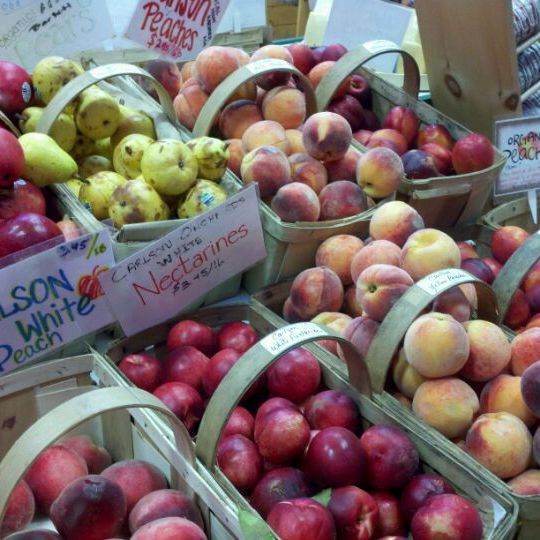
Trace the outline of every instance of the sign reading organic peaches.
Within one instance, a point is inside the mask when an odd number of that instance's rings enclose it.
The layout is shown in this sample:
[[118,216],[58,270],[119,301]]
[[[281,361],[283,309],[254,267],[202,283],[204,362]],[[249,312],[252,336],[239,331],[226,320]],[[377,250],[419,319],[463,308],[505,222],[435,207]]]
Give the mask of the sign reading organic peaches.
[[181,61],[193,60],[202,49],[210,44],[214,36],[215,31],[230,0],[159,0],[153,1],[139,0],[126,31],[126,37],[151,49],[157,50],[163,55]]
[[171,318],[212,289],[261,260],[266,254],[258,206],[256,186],[252,184],[205,213],[185,222],[167,235],[122,261],[99,277],[110,305],[127,336],[131,335]]
[[115,263],[109,232],[105,230],[99,233],[79,237],[3,268],[0,273],[0,375],[25,365],[77,339],[106,326],[115,321],[105,302],[97,276]]

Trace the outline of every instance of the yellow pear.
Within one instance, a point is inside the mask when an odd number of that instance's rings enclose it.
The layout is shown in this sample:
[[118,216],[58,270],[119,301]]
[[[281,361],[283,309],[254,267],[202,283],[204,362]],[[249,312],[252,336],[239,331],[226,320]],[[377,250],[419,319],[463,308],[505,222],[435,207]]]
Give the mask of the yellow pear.
[[113,97],[99,88],[94,86],[86,90],[81,94],[81,98],[76,111],[75,119],[78,130],[83,134],[93,140],[103,139],[111,136],[117,129],[120,118],[119,106]]
[[[70,152],[75,144],[77,132],[74,120],[69,114],[64,113],[60,113],[49,130],[49,134],[58,144],[65,151]],[[23,134],[35,131],[37,124],[43,113],[44,109],[40,107],[27,107],[21,114],[19,121],[19,127]]]
[[145,150],[155,141],[145,135],[136,133],[132,133],[123,138],[114,150],[113,157],[114,170],[127,178],[133,179],[141,174],[141,160]]
[[100,220],[109,218],[108,209],[112,194],[117,187],[126,183],[126,178],[112,171],[102,171],[88,177],[81,187],[79,194],[79,199],[83,204],[87,204],[95,217]]
[[88,156],[97,154],[96,142],[82,134],[78,133],[75,140],[73,147],[70,152],[71,156],[77,161],[81,161],[83,159]]
[[113,165],[110,160],[103,156],[97,155],[92,155],[84,158],[79,164],[79,175],[84,178],[87,178],[98,172],[105,171],[113,171]]
[[82,184],[81,180],[77,179],[73,178],[75,179],[70,179],[65,182],[64,185],[72,192],[74,196],[78,198],[79,194]]
[[113,148],[111,144],[111,137],[106,138],[95,141],[95,153],[98,155],[104,156],[112,162],[113,158]]
[[179,218],[189,218],[200,214],[224,202],[227,198],[227,192],[214,182],[200,178],[196,183],[188,192],[184,201],[179,203],[177,212]]
[[138,133],[156,140],[156,135],[152,119],[144,113],[130,109],[127,116],[124,115],[126,111],[122,111],[126,107],[120,106],[121,112],[121,117],[116,131],[111,137],[111,144],[114,149],[122,139],[128,135],[134,133]]

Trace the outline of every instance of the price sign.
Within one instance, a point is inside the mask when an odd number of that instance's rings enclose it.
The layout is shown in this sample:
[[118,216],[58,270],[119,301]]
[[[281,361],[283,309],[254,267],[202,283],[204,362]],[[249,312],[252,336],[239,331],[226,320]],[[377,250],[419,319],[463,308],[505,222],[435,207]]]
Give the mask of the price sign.
[[100,275],[100,280],[111,308],[119,321],[126,335],[131,335],[169,319],[209,291],[228,279],[260,261],[266,255],[255,184],[230,197],[220,205],[186,222],[159,240],[120,262],[107,272]]
[[219,23],[230,0],[194,0],[181,2],[177,0],[165,0],[157,1],[139,0],[126,31],[126,37],[150,49],[154,49],[164,55],[179,61],[193,60],[202,49],[210,44]]
[[0,270],[0,375],[27,364],[77,339],[106,326],[115,320],[109,310],[97,277],[102,272],[110,268],[114,263],[111,240],[108,231],[80,237],[6,267]]

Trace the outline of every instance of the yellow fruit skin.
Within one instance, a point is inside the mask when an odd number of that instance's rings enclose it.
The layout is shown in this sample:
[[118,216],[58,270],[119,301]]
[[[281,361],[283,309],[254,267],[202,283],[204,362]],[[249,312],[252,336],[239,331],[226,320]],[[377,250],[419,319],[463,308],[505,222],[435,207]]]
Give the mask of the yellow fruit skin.
[[225,201],[227,197],[227,192],[218,185],[213,182],[203,179],[199,179],[195,185],[187,194],[184,201],[178,204],[178,218],[189,218],[201,214]]
[[228,144],[220,139],[205,136],[193,139],[187,143],[188,147],[192,150],[198,164],[199,169],[198,176],[202,178],[213,181],[219,181],[225,173],[230,155]]
[[112,136],[117,129],[120,118],[119,106],[112,96],[96,87],[91,87],[83,92],[77,109],[75,119],[78,130],[83,134],[93,140],[103,139]]
[[[77,133],[75,123],[72,117],[65,113],[60,113],[50,129],[48,134],[52,137],[63,150],[70,152],[75,144]],[[22,133],[35,132],[37,124],[43,114],[44,108],[40,107],[28,107],[21,113],[21,117],[19,121],[19,127]]]
[[81,187],[79,194],[79,198],[80,202],[88,206],[95,217],[99,220],[107,219],[110,216],[108,210],[112,195],[117,187],[128,182],[125,178],[115,172],[107,171],[103,171],[88,177]]
[[83,159],[79,164],[79,175],[83,178],[87,178],[99,172],[104,171],[112,171],[113,166],[110,160],[102,156],[98,155],[91,155]]
[[120,118],[117,129],[111,137],[111,145],[113,150],[123,138],[130,134],[137,133],[144,135],[154,140],[156,139],[156,135],[154,125],[152,119],[144,113],[120,106]]
[[114,149],[113,158],[114,169],[120,174],[130,179],[134,179],[141,175],[141,161],[145,150],[154,142],[151,138],[141,134],[135,133],[126,135]]

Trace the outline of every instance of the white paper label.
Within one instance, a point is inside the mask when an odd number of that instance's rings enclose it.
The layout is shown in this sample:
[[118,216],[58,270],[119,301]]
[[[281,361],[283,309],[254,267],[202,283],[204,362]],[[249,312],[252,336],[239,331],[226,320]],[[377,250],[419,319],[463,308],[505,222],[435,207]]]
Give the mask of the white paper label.
[[283,60],[277,59],[269,59],[260,60],[252,63],[247,64],[245,67],[254,74],[258,74],[263,71],[281,68],[285,67],[290,69],[292,66],[287,62]]
[[298,323],[290,325],[275,331],[259,341],[260,345],[273,355],[279,355],[295,344],[299,341],[311,338],[326,337],[329,335],[321,328],[313,323],[306,322],[304,323]]
[[415,284],[428,293],[436,296],[453,286],[477,280],[474,277],[460,269],[451,268],[436,272],[422,279]]

